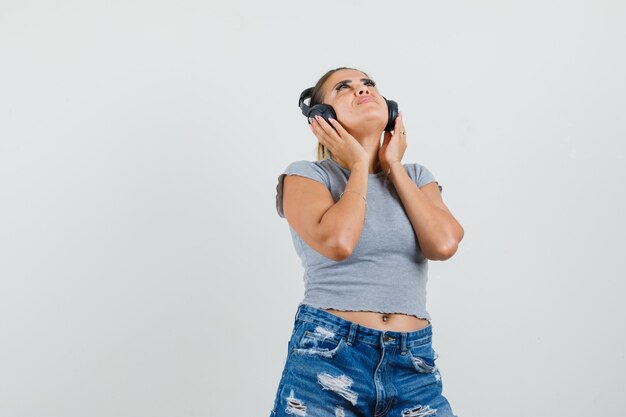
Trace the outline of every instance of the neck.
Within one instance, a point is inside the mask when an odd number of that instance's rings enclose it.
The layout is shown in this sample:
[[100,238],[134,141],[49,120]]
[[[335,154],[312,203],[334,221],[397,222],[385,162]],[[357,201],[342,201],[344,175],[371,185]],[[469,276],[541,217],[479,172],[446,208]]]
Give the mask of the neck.
[[[371,132],[360,134],[359,133],[355,134],[349,132],[361,145],[365,150],[368,155],[368,173],[372,174],[380,172],[381,169],[378,157],[378,153],[381,143],[381,132]],[[332,159],[344,168],[348,169],[350,168],[340,163],[333,157]]]

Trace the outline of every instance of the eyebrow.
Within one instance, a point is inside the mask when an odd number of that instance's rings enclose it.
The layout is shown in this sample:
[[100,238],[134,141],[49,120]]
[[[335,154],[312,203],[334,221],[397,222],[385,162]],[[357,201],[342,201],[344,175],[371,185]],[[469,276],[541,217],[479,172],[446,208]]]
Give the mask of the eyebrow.
[[[351,80],[342,80],[335,84],[335,85],[333,88],[334,91],[339,85],[343,83],[347,83],[348,84],[352,82]],[[363,78],[359,81],[365,82],[369,81],[375,84],[376,83],[372,80],[368,78]]]

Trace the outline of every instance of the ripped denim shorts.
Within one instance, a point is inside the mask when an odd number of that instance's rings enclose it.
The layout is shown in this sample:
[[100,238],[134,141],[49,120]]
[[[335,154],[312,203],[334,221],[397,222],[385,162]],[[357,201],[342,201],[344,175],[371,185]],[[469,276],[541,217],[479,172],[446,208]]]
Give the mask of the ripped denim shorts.
[[432,324],[413,332],[382,331],[357,324],[318,308],[301,303],[296,313],[292,335],[288,343],[288,352],[270,417],[294,416],[329,417],[375,416],[420,417],[425,416],[456,417],[448,401],[442,394],[442,380],[436,364],[438,355],[432,347]]

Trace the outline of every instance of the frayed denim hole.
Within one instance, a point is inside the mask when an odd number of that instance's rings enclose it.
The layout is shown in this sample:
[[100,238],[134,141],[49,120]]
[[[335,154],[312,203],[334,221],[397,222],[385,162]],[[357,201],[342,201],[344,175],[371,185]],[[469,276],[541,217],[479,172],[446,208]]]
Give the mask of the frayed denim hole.
[[330,358],[334,356],[342,347],[347,342],[346,338],[339,335],[335,335],[331,337],[327,334],[323,334],[323,329],[320,333],[320,330],[316,331],[304,330],[301,337],[297,340],[291,350],[292,353],[299,354],[307,354],[327,357]]
[[305,349],[313,347],[321,349],[327,349],[331,350],[338,346],[341,342],[343,338],[340,336],[335,335],[331,336],[329,335],[325,336],[320,334],[316,332],[312,332],[309,330],[305,330],[302,336],[299,341],[298,346],[299,348],[303,348]]
[[436,360],[438,356],[432,347],[429,345],[427,346],[407,348],[408,356],[417,371],[421,373],[430,373],[434,372],[437,368]]

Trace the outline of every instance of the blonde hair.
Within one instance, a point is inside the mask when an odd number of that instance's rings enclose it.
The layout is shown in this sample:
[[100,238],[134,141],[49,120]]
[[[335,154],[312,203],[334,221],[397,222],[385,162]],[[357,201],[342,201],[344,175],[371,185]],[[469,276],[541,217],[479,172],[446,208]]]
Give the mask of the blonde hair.
[[[322,87],[325,82],[333,73],[337,71],[346,69],[358,71],[363,73],[366,77],[370,77],[366,73],[360,70],[354,68],[344,67],[339,67],[328,71],[319,79],[313,88],[311,92],[311,97],[308,106],[310,108],[318,104],[322,104],[324,99],[323,94]],[[327,148],[320,142],[318,140],[317,149],[317,154],[316,156],[318,161],[332,158],[332,152]]]

